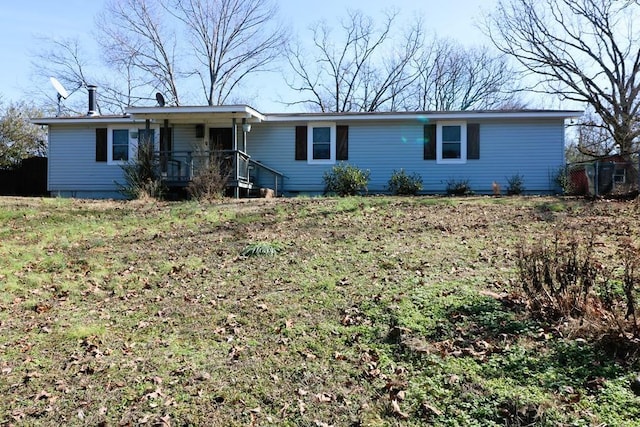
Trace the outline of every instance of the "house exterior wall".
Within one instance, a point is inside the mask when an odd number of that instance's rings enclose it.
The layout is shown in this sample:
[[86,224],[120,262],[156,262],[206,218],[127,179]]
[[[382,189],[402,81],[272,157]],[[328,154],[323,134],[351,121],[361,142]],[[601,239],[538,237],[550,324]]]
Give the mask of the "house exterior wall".
[[48,172],[48,190],[52,196],[87,198],[123,198],[116,183],[124,183],[122,167],[115,165],[110,165],[105,162],[96,162],[96,129],[99,125],[57,125],[49,127]]
[[[348,163],[370,171],[369,193],[386,192],[388,181],[394,170],[404,168],[407,173],[417,172],[422,176],[425,193],[441,193],[446,191],[447,180],[469,180],[472,189],[479,193],[491,193],[494,180],[506,190],[508,178],[518,174],[524,177],[526,192],[543,194],[556,191],[552,176],[564,163],[564,125],[562,119],[535,120],[529,119],[507,121],[471,120],[467,123],[480,123],[480,160],[468,160],[462,164],[439,164],[434,160],[423,160],[423,123],[415,121],[398,122],[348,121],[337,123],[349,126],[349,152]],[[307,124],[302,121],[287,123],[263,123],[254,125],[248,139],[248,150],[253,158],[285,174],[284,189],[285,193],[318,193],[324,191],[323,174],[331,169],[333,165],[319,165],[295,160],[295,126]],[[271,186],[272,176],[261,173],[258,181],[260,185]]]
[[[338,120],[335,125],[348,125],[348,163],[370,171],[369,193],[387,192],[387,183],[393,171],[403,168],[409,173],[417,172],[422,176],[425,193],[444,193],[449,180],[468,180],[472,189],[478,193],[491,193],[494,180],[506,190],[508,179],[516,174],[523,176],[526,192],[541,194],[557,191],[552,176],[564,163],[564,122],[561,118],[539,119],[499,119],[467,120],[467,123],[480,123],[480,160],[468,160],[462,164],[440,164],[435,160],[423,160],[424,121],[412,119],[400,120]],[[48,190],[54,196],[121,198],[117,185],[125,183],[121,166],[96,161],[96,128],[109,126],[104,123],[71,124],[57,123],[49,126],[49,149]],[[306,161],[295,160],[295,126],[307,125],[306,118],[294,121],[255,123],[247,137],[247,151],[254,160],[283,173],[287,177],[279,185],[284,194],[322,193],[324,189],[323,174],[332,168],[333,164],[310,164]],[[203,139],[196,137],[195,125],[173,125],[173,151],[197,153],[198,146],[206,149],[208,131]],[[274,176],[260,168],[254,168],[252,173],[259,186],[274,188]],[[143,125],[118,123],[113,127],[143,128]]]

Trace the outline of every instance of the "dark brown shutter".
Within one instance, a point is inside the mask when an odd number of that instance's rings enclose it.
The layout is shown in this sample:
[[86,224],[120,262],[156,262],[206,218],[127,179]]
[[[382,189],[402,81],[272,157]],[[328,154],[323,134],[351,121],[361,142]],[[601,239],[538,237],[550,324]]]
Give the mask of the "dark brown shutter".
[[295,160],[307,160],[307,126],[296,126],[295,135]]
[[424,160],[436,160],[436,124],[429,124],[424,126]]
[[467,124],[467,159],[475,160],[480,159],[480,124]]
[[96,138],[95,140],[96,150],[95,158],[96,162],[107,162],[107,128],[96,128]]
[[348,160],[348,126],[341,125],[336,127],[336,160],[343,161]]

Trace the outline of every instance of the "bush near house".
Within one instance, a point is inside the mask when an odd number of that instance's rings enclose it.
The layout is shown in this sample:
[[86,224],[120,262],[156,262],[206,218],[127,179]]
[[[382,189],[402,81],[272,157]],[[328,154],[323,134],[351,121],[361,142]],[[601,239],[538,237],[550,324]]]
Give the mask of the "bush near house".
[[506,189],[507,195],[519,195],[523,194],[525,190],[524,183],[524,176],[520,174],[516,174],[507,178],[507,187]]
[[475,194],[471,188],[470,183],[468,179],[461,179],[463,180],[452,178],[447,181],[446,190],[447,195],[458,196],[465,196]]
[[232,174],[231,165],[219,154],[212,153],[206,164],[198,170],[187,187],[187,192],[192,199],[200,201],[212,201],[220,199],[224,197],[228,182]]
[[330,194],[335,194],[339,196],[354,196],[367,191],[367,187],[370,175],[370,170],[363,170],[353,165],[342,162],[333,167],[330,171],[325,172],[323,179],[325,186],[325,193]]
[[400,171],[394,170],[388,182],[388,188],[391,193],[395,195],[417,195],[423,188],[423,183],[421,175],[416,172],[408,175],[404,169],[398,170]]

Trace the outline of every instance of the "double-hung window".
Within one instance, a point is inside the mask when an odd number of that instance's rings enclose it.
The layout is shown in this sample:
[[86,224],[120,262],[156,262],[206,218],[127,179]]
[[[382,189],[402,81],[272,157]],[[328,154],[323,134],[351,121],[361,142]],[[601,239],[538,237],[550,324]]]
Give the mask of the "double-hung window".
[[467,159],[467,126],[465,122],[439,122],[437,126],[437,159],[438,163],[464,163]]
[[335,163],[336,159],[336,127],[335,123],[309,123],[307,130],[308,134],[307,135],[308,153],[311,155],[307,158],[309,163]]
[[128,129],[111,129],[111,142],[109,151],[110,157],[111,162],[127,162],[129,159],[130,150],[129,131]]

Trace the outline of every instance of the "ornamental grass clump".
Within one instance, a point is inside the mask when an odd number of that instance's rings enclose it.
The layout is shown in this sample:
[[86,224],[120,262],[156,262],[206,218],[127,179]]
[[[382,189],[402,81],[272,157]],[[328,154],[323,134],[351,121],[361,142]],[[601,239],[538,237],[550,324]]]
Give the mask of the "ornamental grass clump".
[[270,242],[259,242],[250,244],[243,249],[240,253],[240,255],[245,257],[262,256],[274,256],[280,252],[284,249],[282,245],[278,243]]

